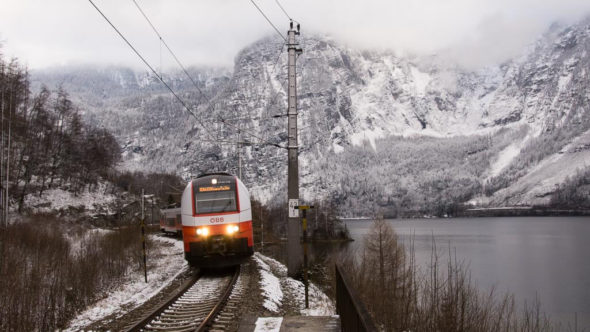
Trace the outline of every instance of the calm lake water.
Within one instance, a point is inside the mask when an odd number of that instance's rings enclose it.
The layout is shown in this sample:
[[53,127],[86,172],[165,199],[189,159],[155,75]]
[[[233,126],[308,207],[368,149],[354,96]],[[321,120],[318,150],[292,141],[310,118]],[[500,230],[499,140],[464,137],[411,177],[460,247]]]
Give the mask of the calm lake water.
[[[543,309],[554,321],[567,322],[574,326],[574,313],[577,313],[578,331],[585,330],[590,332],[590,217],[503,217],[496,218],[418,219],[402,219],[388,220],[402,241],[407,244],[413,239],[417,263],[424,266],[430,262],[432,250],[433,239],[440,254],[447,257],[449,250],[468,266],[472,278],[481,290],[488,290],[494,285],[499,292],[509,292],[514,293],[519,304],[539,298]],[[362,248],[364,236],[370,231],[371,221],[345,221],[355,242],[348,245],[348,249],[357,250]]]

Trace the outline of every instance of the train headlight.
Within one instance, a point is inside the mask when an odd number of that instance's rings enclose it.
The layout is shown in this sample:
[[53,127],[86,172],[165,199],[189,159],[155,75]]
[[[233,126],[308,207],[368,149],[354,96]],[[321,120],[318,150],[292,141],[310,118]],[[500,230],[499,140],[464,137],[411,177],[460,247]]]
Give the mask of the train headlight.
[[198,234],[196,235],[207,236],[209,232],[208,228],[204,227],[202,228],[198,228],[196,232]]
[[226,229],[226,230],[228,234],[231,234],[235,233],[239,231],[239,227],[236,225],[228,225]]

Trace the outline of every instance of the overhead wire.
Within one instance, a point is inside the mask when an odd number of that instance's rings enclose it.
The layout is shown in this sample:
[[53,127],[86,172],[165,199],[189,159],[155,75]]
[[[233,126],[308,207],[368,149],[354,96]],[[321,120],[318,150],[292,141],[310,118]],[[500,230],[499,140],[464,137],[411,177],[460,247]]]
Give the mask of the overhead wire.
[[[280,145],[269,141],[264,137],[265,131],[262,138],[257,135],[252,134],[252,132],[246,129],[241,128],[228,122],[228,121],[239,120],[244,118],[224,119],[219,116],[219,119],[221,119],[221,122],[235,129],[238,129],[240,132],[245,133],[260,140],[263,143],[258,143],[261,145],[271,145],[277,147],[286,149],[286,147]],[[281,48],[280,48],[274,63],[271,71],[275,72],[277,64],[278,64],[286,43],[281,43]],[[265,118],[261,117],[257,120],[261,121],[264,120],[272,120],[275,118],[271,117]],[[267,81],[271,86],[270,79],[273,74],[267,76]],[[276,99],[278,91],[273,98],[270,104],[273,104]],[[281,84],[284,90],[284,83]]]
[[[108,18],[100,8],[91,0],[89,1],[92,5],[125,42],[159,80],[172,94],[181,104],[189,114],[191,114],[203,129],[207,129],[203,122],[191,109],[187,104],[163,79],[157,72],[133,45],[113,23]],[[265,141],[259,136],[250,132],[251,131],[241,130],[245,133],[261,141],[261,142],[255,144],[266,145],[270,145],[282,148],[283,147],[275,143]],[[222,123],[231,127],[235,128],[236,126],[226,122],[220,115],[218,117]],[[208,104],[208,108],[212,107],[210,101]],[[211,134],[205,130],[209,136],[213,138]],[[213,139],[217,142],[217,137]]]
[[106,16],[92,0],[88,0],[93,6],[107,22],[117,33],[134,52],[151,71],[159,80],[172,94],[181,104],[185,108],[188,113],[192,115],[203,128],[204,129],[206,128],[199,118],[196,115],[185,102],[163,79],[149,63],[131,43],[120,31]]
[[[207,105],[204,109],[214,111],[214,107],[211,100],[206,95],[200,88],[197,83],[189,73],[185,67],[181,62],[176,55],[168,45],[157,29],[148,17],[136,0],[132,0],[135,5],[139,11],[151,27],[152,29],[159,39],[161,43],[163,43],[166,48],[180,67],[184,73],[199,92],[201,97],[205,99]],[[221,121],[208,121],[211,122],[218,123]],[[201,120],[200,124],[205,128]],[[221,116],[218,115],[222,122]]]
[[272,22],[257,4],[252,0],[249,1],[258,9],[258,10],[261,14],[266,20],[274,29],[281,38],[286,42],[287,42],[287,38],[285,38],[279,30]]
[[[203,98],[207,101],[207,105],[206,109],[214,109],[211,101],[199,87],[197,84],[165,41],[153,24],[139,5],[136,0],[132,0],[140,12],[152,28],[160,40],[168,50],[185,74],[197,89]],[[273,143],[269,142],[265,139],[258,136],[247,130],[246,130],[227,122],[224,118],[219,115],[217,115],[220,122],[224,123],[224,124],[248,135],[256,138],[260,140],[262,145],[270,145],[279,147],[283,147]],[[284,41],[286,42],[287,40],[257,4],[252,0],[251,1],[253,4]],[[273,68],[273,72],[284,47],[285,44],[282,44],[281,50]],[[281,5],[282,10],[284,10]]]
[[298,23],[300,23],[295,20],[293,19],[292,18],[286,11],[279,1],[280,0],[275,0],[276,3],[285,15],[290,21],[294,21]]
[[132,0],[135,5],[142,15],[146,20],[153,30],[158,37],[160,41],[166,48],[186,75],[205,100],[210,104],[210,100],[200,88],[196,82],[188,72],[184,65],[183,65],[174,52],[173,52],[164,39],[139,5],[136,0]]
[[[321,142],[331,141],[331,139],[328,135],[328,137],[323,137],[317,140],[308,145],[307,149],[302,150],[301,152],[307,151],[312,149],[317,144]],[[276,3],[281,10],[290,21],[294,21],[299,23],[290,16],[282,5],[279,0],[275,0]],[[251,1],[269,22],[278,33],[278,30],[260,9],[254,2],[253,0]],[[281,91],[277,91],[272,99],[270,104],[273,105],[276,101],[276,99],[279,95]],[[277,63],[282,52],[282,47],[273,67],[273,72]],[[281,85],[285,93],[286,89],[283,82]],[[271,119],[280,117],[280,115],[271,117]],[[341,79],[344,82],[340,73],[337,73],[338,77],[339,75]],[[301,71],[303,68],[306,63],[301,65]],[[269,75],[268,80],[270,86],[270,77]],[[285,41],[287,43],[286,39],[284,37]]]
[[[212,102],[200,88],[196,82],[188,72],[185,67],[178,58],[165,41],[164,39],[151,21],[147,16],[143,10],[139,5],[136,0],[132,0],[135,5],[151,27],[160,40],[164,45],[188,78],[206,101],[207,105],[205,109],[210,110],[215,110]],[[218,119],[217,123],[221,122],[235,129],[236,127],[231,124],[232,123],[227,123],[225,119],[219,115],[217,115]],[[260,140],[262,139],[247,130],[245,130],[238,128],[239,131],[243,131],[247,134]]]

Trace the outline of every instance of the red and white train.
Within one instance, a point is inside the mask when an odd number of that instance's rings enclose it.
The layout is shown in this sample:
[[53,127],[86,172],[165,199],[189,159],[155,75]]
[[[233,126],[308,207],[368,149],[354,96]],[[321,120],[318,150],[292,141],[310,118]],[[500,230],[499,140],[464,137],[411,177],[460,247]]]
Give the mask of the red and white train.
[[181,208],[171,208],[165,209],[160,210],[160,229],[163,233],[168,234],[172,234],[180,236],[182,235],[182,225],[181,212]]
[[252,215],[249,192],[243,183],[235,176],[225,173],[203,174],[188,183],[183,193],[181,201],[182,230],[185,254],[185,258],[192,266],[213,267],[235,265],[242,262],[253,254],[253,242]]

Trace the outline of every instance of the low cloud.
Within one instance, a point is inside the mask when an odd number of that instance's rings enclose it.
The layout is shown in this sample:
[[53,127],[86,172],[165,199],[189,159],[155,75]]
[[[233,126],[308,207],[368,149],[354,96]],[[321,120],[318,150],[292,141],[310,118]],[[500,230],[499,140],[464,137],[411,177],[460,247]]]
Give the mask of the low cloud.
[[[398,54],[426,55],[439,54],[470,68],[501,62],[520,54],[524,48],[556,21],[569,24],[581,19],[590,12],[590,2],[577,0],[546,0],[542,1],[522,0],[421,0],[417,1],[349,0],[281,0],[282,4],[291,16],[302,23],[302,33],[329,34],[334,38],[353,47],[393,51]],[[9,56],[16,56],[34,68],[74,63],[124,64],[144,68],[138,59],[87,1],[74,0],[48,1],[4,0],[0,17],[0,34],[4,42],[2,52]],[[173,2],[161,0],[137,1],[143,8],[167,42],[186,65],[216,65],[231,66],[238,51],[259,38],[276,33],[248,0],[218,0],[212,1],[178,0]],[[154,66],[173,67],[173,59],[163,50],[160,58],[160,43],[131,0],[93,0]],[[256,1],[283,34],[288,29],[288,19],[273,0]]]

